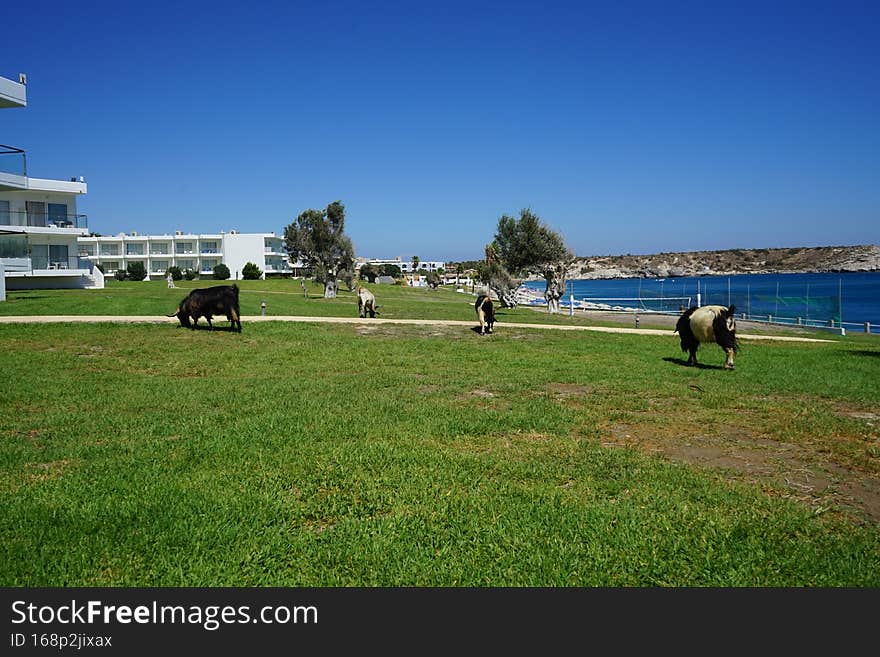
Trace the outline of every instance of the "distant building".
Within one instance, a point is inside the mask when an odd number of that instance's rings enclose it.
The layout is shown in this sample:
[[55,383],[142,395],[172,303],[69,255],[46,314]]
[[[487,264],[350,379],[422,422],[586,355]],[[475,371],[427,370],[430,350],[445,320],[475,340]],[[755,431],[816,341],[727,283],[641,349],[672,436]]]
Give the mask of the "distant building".
[[403,261],[401,265],[401,271],[406,274],[407,273],[421,272],[425,273],[445,268],[446,263],[442,261],[419,261],[417,267],[413,267],[412,261]]
[[[87,193],[87,186],[82,176],[63,181],[30,177],[26,153],[23,149],[0,144],[0,300],[5,299],[5,289],[68,288],[104,288],[104,280],[100,271],[95,271],[91,263],[78,257],[77,238],[88,234],[87,216],[77,213],[77,197]],[[0,77],[0,108],[26,108],[26,81],[23,73],[17,82]]]
[[222,263],[229,267],[231,279],[240,279],[243,267],[250,261],[263,272],[264,277],[302,274],[303,266],[301,262],[291,263],[282,238],[272,233],[243,233],[234,230],[213,234],[197,234],[175,231],[174,235],[166,234],[141,235],[135,232],[106,236],[80,237],[78,241],[80,255],[96,265],[100,265],[108,276],[118,270],[126,270],[133,263],[143,263],[150,279],[163,279],[169,267],[176,266],[183,271],[189,269],[203,276],[212,275],[215,266]]
[[417,268],[413,268],[413,263],[409,260],[403,260],[399,257],[392,259],[381,259],[361,257],[356,258],[356,272],[364,265],[369,264],[378,267],[385,265],[394,265],[400,268],[402,274],[412,273],[415,271],[426,273],[445,268],[446,263],[442,261],[420,261]]

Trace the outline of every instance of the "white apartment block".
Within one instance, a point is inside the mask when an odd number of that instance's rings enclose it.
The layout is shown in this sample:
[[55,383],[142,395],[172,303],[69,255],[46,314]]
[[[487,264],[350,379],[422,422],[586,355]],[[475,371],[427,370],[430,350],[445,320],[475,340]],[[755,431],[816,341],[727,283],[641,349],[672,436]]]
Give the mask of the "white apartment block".
[[418,266],[413,266],[413,261],[403,261],[400,265],[402,273],[405,273],[430,272],[445,268],[445,262],[441,261],[419,261]]
[[[35,178],[29,175],[26,151],[16,147],[0,144],[0,301],[5,299],[7,289],[88,288],[103,288],[104,278],[89,262],[78,258],[77,238],[88,234],[87,216],[77,213],[77,197],[87,193],[87,186],[82,177],[72,177],[69,181]],[[0,108],[26,108],[26,81],[23,73],[17,83],[0,76]]]
[[141,235],[136,232],[123,233],[113,236],[91,236],[78,238],[79,255],[95,265],[100,265],[108,276],[119,270],[127,270],[130,264],[138,262],[144,265],[150,279],[164,278],[169,267],[176,266],[183,271],[190,269],[202,276],[210,276],[217,264],[224,263],[230,269],[230,280],[242,279],[241,271],[247,262],[253,263],[267,276],[299,274],[303,267],[302,263],[291,263],[282,238],[273,233],[242,233],[233,230],[214,234],[197,234],[175,231],[174,235],[166,234]]
[[426,273],[445,268],[446,263],[442,261],[419,261],[417,267],[413,267],[413,261],[403,260],[399,257],[391,259],[357,258],[356,269],[358,269],[365,264],[370,264],[374,266],[380,266],[388,264],[395,265],[400,268],[401,272],[405,274],[420,271]]

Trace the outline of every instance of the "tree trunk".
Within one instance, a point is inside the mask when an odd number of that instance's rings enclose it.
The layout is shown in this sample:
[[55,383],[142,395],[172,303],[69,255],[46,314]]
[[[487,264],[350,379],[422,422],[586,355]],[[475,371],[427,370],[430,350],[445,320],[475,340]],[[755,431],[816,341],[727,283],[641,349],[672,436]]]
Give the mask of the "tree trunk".
[[337,281],[334,279],[325,281],[324,286],[324,298],[336,298],[337,294]]
[[549,313],[558,313],[560,309],[560,302],[565,290],[565,269],[564,265],[557,265],[548,268],[544,272],[544,276],[547,283],[544,296],[547,303]]
[[496,295],[502,307],[507,308],[516,308],[518,304],[516,296],[516,291],[505,285],[496,282],[495,284],[490,284],[489,287]]
[[516,293],[516,290],[508,289],[503,296],[500,296],[499,298],[503,307],[508,308],[516,308],[518,304]]

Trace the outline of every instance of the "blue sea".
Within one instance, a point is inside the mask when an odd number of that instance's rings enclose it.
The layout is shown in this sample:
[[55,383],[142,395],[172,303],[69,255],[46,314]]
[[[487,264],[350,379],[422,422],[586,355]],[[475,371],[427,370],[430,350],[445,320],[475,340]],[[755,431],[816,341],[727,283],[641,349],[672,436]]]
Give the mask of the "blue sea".
[[[880,332],[880,272],[836,273],[749,274],[745,275],[688,277],[593,280],[577,279],[568,281],[565,305],[572,295],[576,306],[583,301],[616,307],[675,313],[682,307],[696,306],[698,293],[702,304],[736,305],[737,315],[759,320],[815,326],[828,325],[832,319],[839,328],[841,320],[849,330],[863,331],[865,322],[871,323],[871,333]],[[543,281],[529,281],[527,287],[543,292],[545,285]]]

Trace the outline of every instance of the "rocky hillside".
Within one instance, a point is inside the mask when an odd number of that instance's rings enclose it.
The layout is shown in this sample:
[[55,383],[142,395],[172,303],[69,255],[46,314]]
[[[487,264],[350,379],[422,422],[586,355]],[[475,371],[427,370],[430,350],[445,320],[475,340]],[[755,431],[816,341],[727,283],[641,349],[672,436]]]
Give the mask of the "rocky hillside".
[[798,247],[792,248],[742,249],[669,253],[649,255],[595,256],[578,258],[568,272],[569,278],[596,279],[653,277],[660,278],[684,276],[751,274],[767,273],[869,271],[880,271],[880,245],[860,245],[855,246]]

